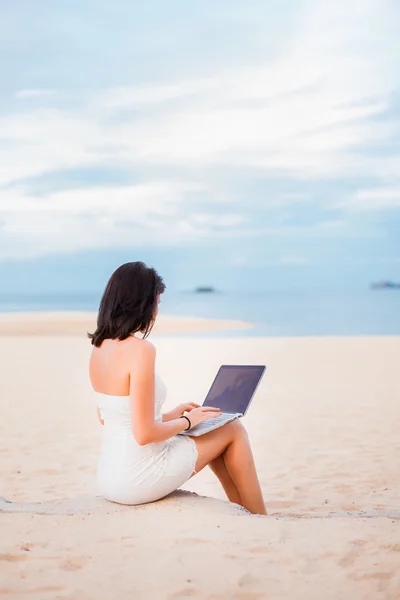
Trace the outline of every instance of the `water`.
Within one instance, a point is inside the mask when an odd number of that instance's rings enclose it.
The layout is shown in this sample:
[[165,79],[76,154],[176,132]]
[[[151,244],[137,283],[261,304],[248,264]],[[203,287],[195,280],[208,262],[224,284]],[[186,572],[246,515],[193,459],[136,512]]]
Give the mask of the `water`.
[[[302,336],[319,335],[338,336],[361,335],[400,335],[400,290],[378,290],[374,291],[366,290],[327,291],[307,290],[248,292],[244,291],[209,294],[196,294],[189,292],[166,292],[163,297],[160,312],[165,314],[250,321],[257,325],[252,329],[233,332],[222,332],[202,334],[209,336]],[[45,311],[97,310],[101,294],[60,294],[0,296],[0,312]]]

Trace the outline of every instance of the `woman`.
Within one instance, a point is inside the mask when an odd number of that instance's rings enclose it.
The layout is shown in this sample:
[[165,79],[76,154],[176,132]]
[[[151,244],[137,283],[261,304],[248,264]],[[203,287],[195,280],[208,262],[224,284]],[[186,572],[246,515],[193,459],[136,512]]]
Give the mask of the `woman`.
[[180,487],[193,475],[209,465],[220,481],[230,501],[241,505],[253,513],[266,514],[265,508],[247,435],[240,421],[235,421],[199,437],[179,436],[181,432],[221,413],[218,408],[202,407],[193,403],[181,404],[171,411],[161,415],[161,409],[166,397],[166,388],[155,372],[156,350],[147,339],[158,314],[158,305],[165,286],[162,279],[155,270],[140,262],[132,262],[120,266],[110,278],[100,304],[96,332],[89,334],[93,347],[90,362],[90,379],[97,396],[99,418],[105,427],[102,449],[98,469],[98,485],[101,495],[109,500],[124,504],[140,504],[158,500]]

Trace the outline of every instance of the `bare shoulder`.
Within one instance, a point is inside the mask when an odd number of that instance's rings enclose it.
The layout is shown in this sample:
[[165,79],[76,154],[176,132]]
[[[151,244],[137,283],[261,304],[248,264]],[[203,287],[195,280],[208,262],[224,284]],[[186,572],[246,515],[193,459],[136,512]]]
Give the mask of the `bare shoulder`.
[[126,355],[129,358],[134,358],[137,360],[151,361],[155,359],[156,353],[156,348],[152,343],[147,340],[138,338],[131,336],[133,337],[128,338],[124,343]]

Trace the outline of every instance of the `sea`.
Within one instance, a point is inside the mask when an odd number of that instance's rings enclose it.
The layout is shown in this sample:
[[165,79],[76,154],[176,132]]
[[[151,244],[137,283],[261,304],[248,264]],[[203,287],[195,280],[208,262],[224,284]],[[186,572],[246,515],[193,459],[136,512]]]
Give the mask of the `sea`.
[[[234,320],[250,322],[255,325],[250,329],[195,334],[200,337],[299,336],[351,336],[400,335],[400,290],[390,289],[373,290],[367,289],[323,290],[315,289],[293,290],[233,291],[220,291],[209,293],[196,293],[192,291],[168,291],[163,295],[160,307],[160,314]],[[0,295],[0,312],[71,311],[97,311],[101,296],[101,292],[91,293],[52,293],[29,295]]]

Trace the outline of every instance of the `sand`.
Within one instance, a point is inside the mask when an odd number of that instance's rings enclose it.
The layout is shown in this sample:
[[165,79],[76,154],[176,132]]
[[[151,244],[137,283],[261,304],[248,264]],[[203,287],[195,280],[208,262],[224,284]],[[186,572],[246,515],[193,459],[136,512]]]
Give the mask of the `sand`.
[[0,383],[0,495],[13,502],[0,501],[0,599],[67,600],[227,599],[353,600],[370,599],[398,600],[400,596],[400,435],[400,381],[399,372],[400,338],[202,339],[153,336],[158,349],[158,371],[168,385],[168,408],[187,399],[201,402],[220,363],[266,363],[269,369],[245,420],[252,444],[270,517],[252,516],[227,501],[212,473],[206,469],[168,499],[141,507],[122,507],[96,497],[95,472],[101,434],[86,373],[90,346],[82,335],[14,336],[10,332],[0,339],[1,378]]
[[[0,336],[28,336],[32,335],[63,336],[85,336],[87,332],[93,332],[96,327],[97,314],[93,312],[83,312],[23,313],[16,313],[0,314]],[[251,329],[254,325],[246,322],[178,316],[160,315],[153,329],[153,335],[164,335],[174,333],[188,333],[227,330]]]

